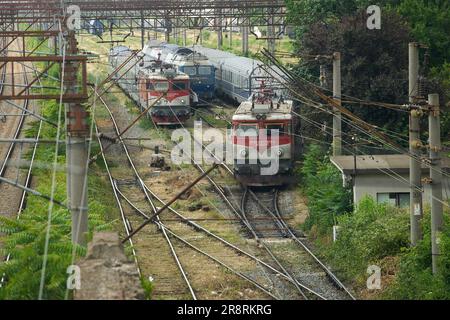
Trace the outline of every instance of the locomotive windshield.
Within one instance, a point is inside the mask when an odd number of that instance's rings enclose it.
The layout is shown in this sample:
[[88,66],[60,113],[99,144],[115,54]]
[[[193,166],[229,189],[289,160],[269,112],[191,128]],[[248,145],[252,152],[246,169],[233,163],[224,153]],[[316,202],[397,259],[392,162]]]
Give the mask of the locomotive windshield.
[[278,135],[285,135],[289,134],[288,129],[287,129],[285,124],[267,124],[266,127],[267,132],[267,136],[271,136],[273,131],[278,132]]
[[153,85],[155,91],[165,92],[169,90],[169,83],[166,81],[157,81],[159,82],[154,82]]
[[194,67],[184,67],[183,72],[187,74],[188,75],[196,75],[196,68]]
[[187,88],[187,83],[182,81],[174,81],[172,84],[173,91],[174,90],[186,90]]
[[198,70],[199,75],[210,75],[212,72],[211,67],[207,66],[209,67],[199,67]]
[[258,126],[256,123],[254,124],[249,123],[245,124],[241,123],[236,126],[236,135],[239,136],[257,136],[258,134]]

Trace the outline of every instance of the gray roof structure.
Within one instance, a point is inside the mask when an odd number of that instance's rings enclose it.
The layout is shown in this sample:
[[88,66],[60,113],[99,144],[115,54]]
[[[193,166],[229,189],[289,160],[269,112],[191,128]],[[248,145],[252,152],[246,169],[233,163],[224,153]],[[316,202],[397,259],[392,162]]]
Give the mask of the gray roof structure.
[[[400,154],[396,154],[392,155],[356,155],[356,168],[358,174],[371,173],[383,173],[379,170],[388,169],[398,173],[402,173],[409,172],[410,162],[410,158],[408,155]],[[331,162],[344,174],[353,174],[355,169],[355,157],[352,155],[345,155],[343,156],[334,156],[330,157]],[[446,171],[450,171],[450,158],[442,156],[442,168]],[[422,171],[425,172],[429,170],[429,166],[422,162]]]

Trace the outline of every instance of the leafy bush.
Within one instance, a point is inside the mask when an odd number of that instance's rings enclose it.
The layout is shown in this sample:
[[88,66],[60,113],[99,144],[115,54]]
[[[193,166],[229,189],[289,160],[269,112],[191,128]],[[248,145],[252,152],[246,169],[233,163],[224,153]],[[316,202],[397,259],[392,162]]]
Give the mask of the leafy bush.
[[361,284],[365,281],[367,266],[374,264],[379,264],[379,260],[389,256],[393,256],[399,254],[403,248],[407,247],[409,243],[409,214],[404,210],[385,204],[378,204],[370,197],[366,197],[357,205],[354,212],[338,217],[338,225],[340,226],[338,239],[329,247],[324,249],[326,255],[329,261],[345,280],[356,280],[356,284]]
[[343,187],[341,174],[329,160],[324,151],[320,146],[312,145],[306,154],[301,172],[302,176],[302,187],[305,192],[308,199],[309,216],[306,221],[305,226],[308,230],[315,226],[320,234],[330,232],[331,228],[335,223],[337,215],[342,214],[351,210],[351,191]]
[[432,274],[431,240],[430,219],[430,215],[426,214],[423,220],[422,226],[424,234],[423,240],[419,242],[417,246],[405,249],[402,255],[400,263],[400,269],[397,275],[396,281],[394,283],[385,294],[386,298],[403,299],[450,299],[450,223],[448,215],[444,215],[446,219],[441,236],[440,247],[441,254],[439,266],[439,273],[435,275]]

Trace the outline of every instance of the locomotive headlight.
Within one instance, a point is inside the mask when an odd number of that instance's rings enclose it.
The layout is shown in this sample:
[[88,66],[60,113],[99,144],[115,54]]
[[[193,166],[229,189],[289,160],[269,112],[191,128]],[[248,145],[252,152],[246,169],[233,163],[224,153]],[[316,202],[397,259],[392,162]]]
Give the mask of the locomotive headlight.
[[184,98],[183,100],[182,98],[181,103],[184,104],[185,102]]
[[241,150],[240,152],[241,156],[245,157],[247,155],[247,151],[245,150]]
[[282,156],[283,154],[283,152],[280,148],[277,153],[279,155],[277,156]]

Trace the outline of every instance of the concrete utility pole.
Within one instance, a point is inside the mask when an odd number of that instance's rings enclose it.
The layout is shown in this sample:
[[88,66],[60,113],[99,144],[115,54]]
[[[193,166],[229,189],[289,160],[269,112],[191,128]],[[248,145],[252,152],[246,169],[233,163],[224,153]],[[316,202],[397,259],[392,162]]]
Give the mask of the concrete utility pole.
[[242,53],[244,56],[248,56],[249,50],[249,27],[247,26],[243,26],[242,28],[241,26],[242,42]]
[[229,47],[232,48],[233,46],[233,42],[232,40],[233,36],[233,32],[231,23],[231,19],[230,18],[229,33]]
[[199,32],[199,44],[202,45],[203,45],[203,28],[201,28]]
[[165,27],[165,41],[168,42],[170,41],[170,34],[172,30],[172,25],[171,20],[168,16],[168,12],[166,10]]
[[145,45],[145,24],[144,13],[145,12],[141,11],[141,49],[143,49]]
[[430,169],[431,189],[431,230],[432,252],[432,269],[434,274],[438,273],[439,265],[439,258],[440,254],[439,245],[439,239],[443,224],[442,184],[441,161],[440,153],[441,149],[440,124],[440,119],[439,94],[428,94],[429,116],[429,153],[431,165]]
[[270,11],[270,13],[271,13],[268,18],[267,33],[267,40],[268,50],[273,56],[275,52],[276,41],[275,43],[275,28],[273,24],[274,23],[273,10],[272,8]]
[[[67,176],[67,185],[68,203],[72,217],[72,240],[73,244],[86,245],[86,234],[88,230],[88,187],[87,183],[88,161],[88,146],[87,139],[89,132],[87,122],[87,113],[79,102],[73,102],[67,101],[65,105],[67,120],[67,144],[66,148]],[[77,84],[78,63],[74,62],[66,62],[64,69],[64,88],[66,93],[75,93]],[[78,54],[76,37],[74,30],[69,30],[66,37],[67,43],[66,55],[74,55]]]
[[[410,111],[409,118],[409,150],[411,155],[410,158],[410,187],[411,191],[410,204],[411,245],[415,246],[422,237],[420,222],[423,214],[422,201],[422,192],[416,188],[422,188],[421,179],[421,171],[420,150],[421,146],[420,139],[420,119],[422,112],[414,108]],[[411,104],[415,103],[418,95],[419,58],[419,47],[418,43],[409,43],[409,101]]]
[[187,44],[187,31],[184,27],[183,32],[183,46],[186,46]]
[[[222,28],[223,27],[219,26],[217,30],[217,49],[220,50],[222,49],[223,41],[223,37]],[[222,18],[218,18],[220,24],[221,25]]]
[[[342,154],[342,119],[341,112],[334,107],[333,114],[333,156],[337,156]],[[340,52],[335,52],[333,55],[333,97],[338,104],[341,105],[341,56]]]

